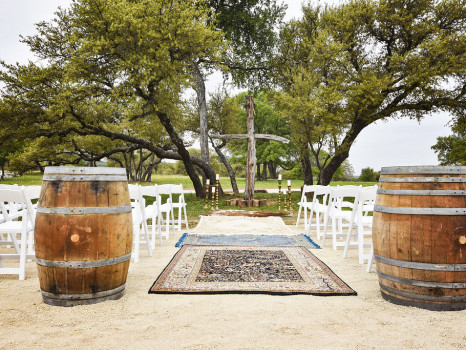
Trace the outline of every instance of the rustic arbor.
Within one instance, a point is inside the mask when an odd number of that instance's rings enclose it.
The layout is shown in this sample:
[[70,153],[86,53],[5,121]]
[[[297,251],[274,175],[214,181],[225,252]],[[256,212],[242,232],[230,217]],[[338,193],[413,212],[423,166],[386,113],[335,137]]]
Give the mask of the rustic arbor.
[[254,191],[255,171],[257,162],[256,155],[256,149],[255,145],[257,139],[266,139],[281,142],[286,144],[290,141],[287,139],[279,136],[268,134],[254,134],[254,101],[252,95],[247,95],[245,106],[247,117],[247,134],[236,134],[216,135],[212,135],[212,138],[223,139],[248,139],[247,165],[246,182],[244,197],[244,200],[254,200]]

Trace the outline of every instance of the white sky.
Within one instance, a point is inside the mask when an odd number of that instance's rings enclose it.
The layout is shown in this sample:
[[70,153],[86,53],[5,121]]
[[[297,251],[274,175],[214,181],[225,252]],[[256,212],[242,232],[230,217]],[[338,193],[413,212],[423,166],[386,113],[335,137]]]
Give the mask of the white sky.
[[[443,113],[425,117],[420,124],[416,120],[402,119],[376,123],[365,128],[358,137],[350,152],[349,161],[354,168],[355,175],[359,175],[361,168],[371,167],[377,170],[384,166],[407,165],[438,165],[436,154],[429,148],[436,143],[436,137],[450,135],[450,128],[446,125],[451,117],[447,114]],[[19,42],[19,35],[29,35],[35,32],[34,24],[43,20],[50,20],[58,6],[68,7],[72,0],[0,0],[0,59],[10,63],[26,63],[28,59],[34,60],[26,45]],[[301,17],[301,0],[284,0],[288,5],[286,20]],[[206,83],[208,91],[213,92],[220,84],[218,76],[215,76]],[[338,3],[338,0],[326,0],[321,3]]]

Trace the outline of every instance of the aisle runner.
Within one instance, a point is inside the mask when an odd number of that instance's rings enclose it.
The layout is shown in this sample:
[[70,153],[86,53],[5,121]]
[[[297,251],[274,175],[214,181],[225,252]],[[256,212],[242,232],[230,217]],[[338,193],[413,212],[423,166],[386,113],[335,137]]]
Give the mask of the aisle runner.
[[201,216],[199,224],[190,232],[202,234],[218,234],[225,233],[229,235],[236,234],[266,234],[293,235],[297,234],[288,228],[280,217],[256,217],[234,216]]
[[307,249],[303,247],[267,247],[225,246],[202,246],[186,245],[181,248],[150,289],[148,293],[250,293],[285,294],[340,295],[357,295],[355,292]]
[[295,235],[264,235],[256,234],[216,235],[186,234],[185,232],[176,244],[175,247],[181,247],[184,245],[211,245],[215,246],[219,245],[224,246],[224,245],[231,246],[299,246],[311,249],[321,248],[308,236],[303,234]]

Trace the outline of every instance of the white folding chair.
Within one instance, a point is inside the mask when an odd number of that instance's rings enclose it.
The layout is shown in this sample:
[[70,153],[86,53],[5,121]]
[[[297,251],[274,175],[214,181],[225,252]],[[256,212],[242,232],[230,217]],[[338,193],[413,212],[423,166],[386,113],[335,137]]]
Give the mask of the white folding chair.
[[[173,212],[176,209],[178,209],[178,227],[177,225],[178,231],[181,231],[182,223],[182,222],[186,225],[186,229],[188,229],[188,224],[186,208],[186,202],[184,197],[184,193],[182,184],[178,184],[180,185],[170,185],[171,187],[171,192],[172,198],[173,200],[173,195],[179,195],[178,197],[178,201],[172,201]],[[184,220],[182,217],[182,213],[184,213]]]
[[[174,231],[175,224],[174,223],[173,202],[172,197],[171,186],[169,183],[164,185],[159,185],[155,188],[157,188],[157,200],[158,214],[159,212],[158,218],[158,222],[159,230],[161,230],[161,226],[165,224],[166,228],[165,234],[161,233],[166,239],[170,239],[169,238],[170,227]],[[162,195],[167,196],[167,199],[164,203],[163,200]],[[165,218],[163,217],[165,213]]]
[[[307,229],[308,221],[307,219],[308,209],[310,212],[312,204],[312,200],[308,200],[307,194],[309,193],[313,193],[315,188],[318,186],[316,185],[304,185],[302,191],[300,202],[298,203],[299,207],[296,224],[296,228],[302,220],[304,223],[304,228]],[[303,210],[303,219],[301,219],[301,213]]]
[[[35,211],[37,208],[38,200],[40,197],[41,190],[41,186],[37,185],[34,185],[30,186],[25,186],[21,188],[23,189],[25,196],[26,200],[31,204],[32,211],[30,211],[30,217],[33,224],[34,226],[35,218]],[[34,242],[34,235],[30,234],[28,238],[28,254],[33,254],[34,252],[33,248]],[[35,203],[32,202],[34,201]]]
[[[346,239],[343,257],[346,258],[349,248],[354,247],[358,248],[359,263],[363,265],[365,260],[370,260],[372,256],[373,250],[372,242],[366,239],[372,237],[372,224],[373,216],[369,215],[367,211],[370,207],[370,203],[375,202],[376,190],[372,188],[368,189],[361,189],[358,198],[355,202],[356,209],[353,218],[356,228],[356,233],[352,232],[350,226]],[[365,248],[370,248],[370,253],[365,253]],[[365,207],[366,211],[363,211]]]
[[[6,219],[4,223],[0,223],[0,233],[4,238],[0,244],[8,246],[15,250],[13,253],[0,253],[0,274],[18,274],[20,280],[25,280],[25,275],[26,259],[34,259],[34,254],[27,254],[27,242],[28,236],[33,234],[34,221],[30,214],[34,212],[31,202],[25,197],[24,191],[20,188],[12,189],[0,188],[0,200],[3,204],[3,208],[10,207],[3,214]],[[15,267],[9,266],[4,266],[3,260],[13,260],[18,261],[19,266]],[[17,210],[18,206],[24,209]],[[16,213],[20,213],[19,217]]]
[[[309,217],[307,231],[307,235],[310,235],[310,230],[312,226],[312,222],[314,213],[316,217],[315,220],[316,234],[318,240],[322,238],[322,234],[320,232],[320,228],[321,224],[326,225],[326,216],[328,209],[328,199],[331,188],[330,186],[326,186],[316,185],[314,192],[314,197],[312,202],[310,215]],[[320,202],[319,197],[322,197],[322,203]]]
[[[144,186],[141,186],[140,190],[142,196],[144,200],[145,210],[145,220],[151,220],[150,228],[151,234],[151,245],[152,249],[156,249],[155,248],[156,233],[158,233],[160,240],[160,245],[162,242],[162,237],[161,230],[158,224],[159,210],[158,211],[157,198],[158,193],[157,190],[157,185]],[[148,197],[152,197],[152,204],[147,205]]]
[[[152,256],[152,249],[149,236],[145,214],[145,204],[141,192],[139,184],[133,185],[129,184],[128,187],[132,205],[133,233],[133,250],[132,254],[134,262],[136,263],[139,261],[140,249],[140,245],[147,246],[148,254],[150,256]],[[143,233],[141,236],[141,230]]]
[[[343,228],[350,228],[354,221],[353,218],[355,207],[354,203],[357,199],[361,188],[360,186],[335,186],[337,187],[332,187],[330,195],[328,208],[327,211],[327,220],[325,224],[324,232],[322,240],[322,246],[324,246],[327,235],[329,224],[331,221],[332,229],[331,233],[333,250],[337,250],[339,246],[344,247],[347,234],[343,232]],[[345,199],[351,199],[354,201],[345,201]]]

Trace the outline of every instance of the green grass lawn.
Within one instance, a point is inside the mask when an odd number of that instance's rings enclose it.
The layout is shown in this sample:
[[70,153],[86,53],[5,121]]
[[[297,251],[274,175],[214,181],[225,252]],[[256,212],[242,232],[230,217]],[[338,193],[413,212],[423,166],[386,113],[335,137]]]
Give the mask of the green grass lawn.
[[[186,193],[185,198],[188,205],[188,219],[190,227],[196,225],[199,220],[199,216],[207,214],[211,212],[211,200],[208,204],[208,208],[204,208],[206,199],[198,198],[193,193]],[[183,189],[193,189],[192,183],[188,176],[176,175],[152,175],[152,183],[161,184],[183,184]],[[0,184],[37,185],[41,185],[42,181],[42,173],[28,173],[20,177],[8,178],[0,182]],[[242,208],[241,209],[268,212],[278,212],[278,195],[266,193],[255,193],[255,199],[268,199],[268,206],[249,208]],[[303,184],[303,180],[292,180],[291,183],[293,191],[292,195],[293,211],[294,215],[284,218],[286,224],[291,224],[295,222],[298,208],[297,204],[300,199],[299,189]],[[255,189],[270,189],[274,188],[278,189],[278,180],[268,180],[266,181],[255,181]],[[330,185],[334,186],[339,185],[359,185],[368,186],[376,184],[372,182],[332,182]],[[230,207],[225,207],[225,200],[232,199],[232,195],[227,193],[225,197],[219,199],[219,209],[239,209],[241,208]],[[231,189],[231,184],[228,177],[221,177],[220,182],[224,189]],[[245,178],[238,178],[237,183],[240,190],[245,188]],[[282,180],[282,192],[284,191],[287,183],[287,179]],[[154,199],[148,198],[147,204],[150,204]],[[236,198],[242,198],[244,194],[240,193]],[[149,183],[144,183],[141,185],[149,185]],[[282,210],[280,211],[286,214],[286,211]],[[178,198],[174,196],[175,202]],[[282,194],[282,202],[283,200],[283,192]]]

